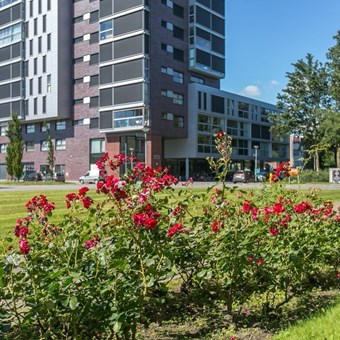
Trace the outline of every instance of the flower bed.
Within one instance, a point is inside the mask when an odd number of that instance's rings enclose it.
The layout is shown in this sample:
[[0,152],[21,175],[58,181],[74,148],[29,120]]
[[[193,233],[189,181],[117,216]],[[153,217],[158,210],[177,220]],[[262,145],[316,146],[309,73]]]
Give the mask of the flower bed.
[[[235,316],[235,309],[240,310],[245,303],[257,296],[264,316],[280,308],[296,296],[306,294],[316,288],[336,284],[339,267],[339,232],[340,216],[334,211],[332,202],[321,202],[315,193],[302,197],[295,191],[286,190],[282,182],[264,185],[263,190],[245,192],[224,186],[231,154],[230,139],[221,131],[216,137],[216,145],[221,154],[219,159],[208,159],[211,169],[216,172],[218,182],[203,194],[197,194],[190,189],[190,179],[178,193],[172,187],[179,182],[164,169],[147,167],[144,163],[136,162],[134,168],[120,178],[112,175],[126,160],[122,154],[110,159],[107,154],[97,163],[106,181],[97,184],[97,193],[106,198],[97,203],[94,197],[89,197],[87,187],[66,196],[67,213],[62,223],[55,225],[48,222],[56,206],[43,195],[36,196],[26,204],[27,216],[18,220],[14,230],[19,242],[0,258],[0,296],[3,302],[0,308],[3,331],[14,335],[39,338],[105,338],[132,339],[136,337],[137,323],[146,322],[150,306],[160,306],[174,281],[184,294],[199,289],[213,291],[216,299],[222,301],[227,315]],[[283,164],[280,169],[289,173],[288,164]]]

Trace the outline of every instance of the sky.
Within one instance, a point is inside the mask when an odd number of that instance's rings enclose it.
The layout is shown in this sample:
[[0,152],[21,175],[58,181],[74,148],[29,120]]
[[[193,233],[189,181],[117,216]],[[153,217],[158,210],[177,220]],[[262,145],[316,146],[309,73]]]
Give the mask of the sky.
[[340,0],[226,0],[226,77],[221,82],[221,89],[230,92],[273,104],[277,104],[277,95],[286,87],[287,81],[286,74],[294,70],[292,64],[301,59],[305,60],[308,53],[312,54],[315,60],[325,63],[327,50],[335,44],[334,36],[340,28]]

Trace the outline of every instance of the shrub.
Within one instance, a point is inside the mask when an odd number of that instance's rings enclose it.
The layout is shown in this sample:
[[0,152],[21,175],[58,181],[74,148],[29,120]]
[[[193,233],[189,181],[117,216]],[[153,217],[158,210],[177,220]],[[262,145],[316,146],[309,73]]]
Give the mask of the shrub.
[[311,170],[305,170],[300,173],[300,182],[305,183],[310,183],[325,182],[329,182],[329,170],[327,169],[323,169],[325,170],[321,170],[318,172]]
[[[106,174],[104,183],[97,183],[97,193],[105,197],[97,204],[89,195],[86,187],[66,196],[68,211],[62,223],[53,226],[48,220],[56,207],[44,195],[36,196],[26,204],[27,216],[16,223],[15,235],[19,240],[19,247],[14,247],[2,256],[0,266],[0,296],[3,302],[0,308],[3,332],[30,338],[102,338],[135,339],[137,324],[143,316],[146,308],[151,302],[161,303],[171,280],[181,278],[183,292],[190,292],[191,287],[208,287],[216,292],[219,299],[224,301],[230,314],[236,306],[242,306],[254,293],[265,296],[263,310],[267,312],[284,304],[297,294],[302,294],[321,284],[320,276],[337,276],[338,270],[339,229],[340,217],[334,210],[331,202],[321,202],[314,193],[302,198],[296,191],[287,191],[282,183],[267,183],[262,190],[246,192],[227,187],[225,181],[231,152],[230,141],[221,131],[216,137],[216,145],[221,154],[219,160],[208,159],[211,169],[217,173],[218,182],[203,194],[197,194],[191,190],[190,180],[177,192],[173,188],[177,181],[166,169],[154,169],[138,162],[133,169],[121,178]],[[120,154],[110,160],[107,154],[97,163],[102,173],[110,169],[112,173],[127,160]],[[287,164],[280,167],[286,170]]]

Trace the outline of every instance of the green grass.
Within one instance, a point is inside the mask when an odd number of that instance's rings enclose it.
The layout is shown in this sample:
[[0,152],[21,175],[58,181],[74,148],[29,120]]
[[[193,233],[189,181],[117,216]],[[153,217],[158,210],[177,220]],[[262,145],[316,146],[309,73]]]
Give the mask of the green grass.
[[295,325],[280,333],[274,336],[274,340],[313,340],[311,339],[320,340],[333,340],[340,339],[340,302],[337,305],[326,310],[322,312],[318,315],[309,319],[300,321]]
[[[7,231],[12,231],[17,219],[26,216],[25,209],[25,203],[29,201],[34,196],[42,193],[46,195],[48,199],[56,204],[56,209],[53,213],[53,216],[51,222],[58,222],[66,212],[65,199],[66,194],[76,190],[75,189],[63,190],[53,190],[53,186],[46,191],[42,192],[39,185],[39,183],[34,191],[18,191],[14,192],[8,191],[0,192],[0,236],[4,236]],[[317,193],[324,200],[331,200],[340,204],[340,190],[322,190]],[[93,189],[89,193],[92,198],[96,199],[98,196]],[[196,189],[192,190],[196,193],[201,193],[205,192],[205,189]],[[307,190],[301,190],[301,193],[307,193]]]

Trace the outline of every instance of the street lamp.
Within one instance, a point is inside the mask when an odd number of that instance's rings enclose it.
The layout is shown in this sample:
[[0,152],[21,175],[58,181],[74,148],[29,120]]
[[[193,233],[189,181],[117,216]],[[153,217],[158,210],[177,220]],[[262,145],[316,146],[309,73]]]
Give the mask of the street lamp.
[[145,125],[142,129],[143,133],[144,131],[145,147],[145,151],[144,149],[145,155],[145,165],[147,165],[147,134],[150,130],[150,128],[146,126]]
[[130,149],[130,162],[131,170],[133,170],[133,160],[134,148],[130,148],[129,151]]
[[258,145],[254,145],[255,153],[255,183],[257,180],[257,158],[258,154],[257,154],[259,146]]

